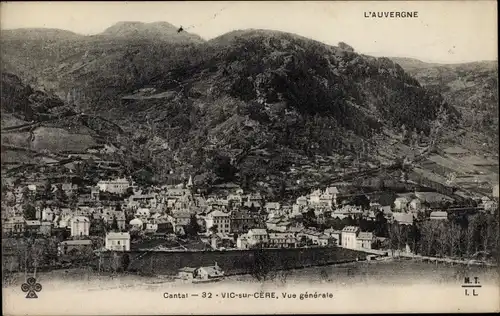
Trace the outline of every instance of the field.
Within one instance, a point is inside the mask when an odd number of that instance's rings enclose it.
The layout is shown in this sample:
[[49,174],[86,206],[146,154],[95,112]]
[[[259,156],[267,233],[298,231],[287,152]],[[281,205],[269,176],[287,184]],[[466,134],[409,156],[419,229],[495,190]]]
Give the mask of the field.
[[[458,146],[452,146],[444,148],[440,154],[432,154],[427,160],[422,162],[415,171],[426,178],[444,185],[453,186],[457,186],[459,189],[483,195],[491,195],[491,190],[494,185],[498,183],[499,178],[498,174],[499,166],[497,158],[476,153],[471,152],[468,150]],[[455,176],[450,183],[446,181],[451,174]]]
[[84,134],[74,134],[68,133],[65,129],[40,127],[34,131],[33,149],[39,151],[43,149],[55,152],[66,151],[85,152],[87,148],[97,145],[96,144],[92,136]]

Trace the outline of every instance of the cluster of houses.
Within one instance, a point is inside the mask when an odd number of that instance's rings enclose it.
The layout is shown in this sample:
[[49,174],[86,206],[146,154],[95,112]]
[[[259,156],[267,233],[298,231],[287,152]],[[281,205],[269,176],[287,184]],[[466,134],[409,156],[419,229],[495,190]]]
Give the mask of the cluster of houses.
[[[322,230],[304,226],[304,219],[312,210],[317,224],[326,224],[330,219],[361,218],[374,221],[379,211],[390,221],[411,225],[419,212],[423,212],[422,199],[418,192],[397,197],[390,206],[372,202],[369,208],[339,203],[339,191],[337,187],[313,190],[310,194],[299,197],[290,205],[267,201],[258,193],[245,193],[237,186],[229,186],[223,193],[206,196],[193,192],[191,178],[185,184],[156,187],[141,190],[131,181],[125,178],[98,181],[96,186],[89,187],[90,194],[78,195],[76,205],[62,207],[45,203],[36,205],[35,218],[24,219],[23,201],[27,187],[30,192],[35,192],[43,186],[33,183],[11,190],[9,198],[15,201],[2,212],[2,226],[4,234],[15,236],[30,234],[49,236],[61,231],[68,232],[67,246],[82,244],[86,238],[104,230],[104,247],[109,250],[130,251],[132,233],[147,236],[184,236],[194,223],[199,227],[198,234],[214,249],[233,247],[239,249],[249,249],[255,247],[278,248],[288,248],[316,246],[322,247],[337,246],[353,249],[370,249],[376,237],[372,233],[361,231],[359,227],[347,226],[340,230],[328,229]],[[435,210],[430,213],[430,220],[446,220],[449,214],[445,211]],[[79,190],[74,185],[64,184],[53,190],[64,190],[69,196]],[[123,198],[111,200],[101,200],[102,192]],[[490,201],[483,201],[485,206]]]

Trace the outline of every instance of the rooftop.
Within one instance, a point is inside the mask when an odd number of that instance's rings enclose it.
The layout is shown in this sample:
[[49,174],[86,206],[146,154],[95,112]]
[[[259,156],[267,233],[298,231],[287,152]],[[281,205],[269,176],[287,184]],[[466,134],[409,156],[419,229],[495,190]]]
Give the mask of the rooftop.
[[90,245],[92,244],[92,240],[67,240],[62,242],[61,243],[61,244],[68,245]]
[[431,212],[430,215],[432,217],[447,217],[448,215],[448,213],[444,211],[433,211],[435,212]]
[[267,235],[267,230],[265,229],[253,228],[255,229],[250,229],[248,232],[248,234],[259,235]]
[[230,215],[228,214],[218,210],[216,210],[208,214],[209,217],[226,217]]
[[355,226],[347,226],[342,229],[342,232],[346,232],[357,233],[359,231],[359,227]]
[[106,236],[106,238],[121,239],[130,239],[130,234],[127,232],[109,232]]
[[373,238],[373,233],[369,232],[360,232],[357,238],[357,239],[364,240],[372,240]]

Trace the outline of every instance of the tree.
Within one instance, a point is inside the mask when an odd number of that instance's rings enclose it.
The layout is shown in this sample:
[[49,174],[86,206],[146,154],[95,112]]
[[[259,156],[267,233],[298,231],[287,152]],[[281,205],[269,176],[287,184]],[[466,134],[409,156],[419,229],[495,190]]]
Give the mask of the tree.
[[51,200],[53,197],[52,188],[52,184],[53,182],[50,178],[45,184],[43,191],[43,198],[46,200]]
[[114,231],[118,231],[119,229],[119,228],[116,216],[113,216],[112,224],[111,225],[111,229]]
[[350,215],[346,217],[345,217],[341,220],[343,225],[343,227],[348,226],[352,226],[356,224],[355,220],[353,219],[351,215]]
[[273,269],[273,265],[274,263],[270,256],[270,253],[265,251],[265,250],[260,248],[255,250],[253,254],[254,256],[254,261],[250,268],[251,270],[251,275],[260,281],[268,280]]
[[416,222],[413,222],[409,232],[409,242],[410,248],[413,253],[419,253],[419,245],[421,237],[420,229],[419,228]]
[[25,219],[28,220],[35,220],[36,218],[36,208],[30,203],[26,203],[23,207],[23,214]]
[[24,187],[22,191],[22,198],[24,203],[32,202],[33,200],[33,194],[32,196],[31,192],[28,187]]
[[360,206],[365,210],[370,208],[370,202],[368,198],[365,194],[359,194],[361,195],[356,195],[353,200],[353,204],[359,206]]
[[121,263],[123,271],[127,271],[130,264],[130,258],[129,254],[125,253],[121,258]]
[[198,236],[198,234],[201,230],[201,228],[194,214],[193,213],[190,217],[190,221],[187,227],[186,234],[189,235],[187,236],[192,238]]
[[77,193],[73,193],[73,195],[72,193],[69,199],[69,203],[70,207],[74,207],[73,208],[77,206],[78,202],[78,195]]
[[282,180],[280,186],[279,196],[282,201],[285,197],[286,193],[286,181],[284,180]]
[[394,250],[400,250],[402,247],[402,239],[403,241],[402,231],[400,225],[397,223],[393,223],[389,225],[388,233],[389,233],[390,244],[390,248],[393,252],[394,254]]
[[314,209],[309,209],[304,215],[303,220],[305,228],[306,227],[313,227],[317,225],[317,220],[316,215]]
[[249,208],[249,212],[251,213],[255,213],[259,210],[255,207],[254,203],[251,203],[250,207]]
[[56,184],[57,190],[54,195],[55,199],[59,205],[64,205],[68,202],[68,198],[66,194],[62,188],[62,184]]
[[218,233],[218,225],[214,225],[212,226],[211,226],[209,230],[210,232],[215,234]]

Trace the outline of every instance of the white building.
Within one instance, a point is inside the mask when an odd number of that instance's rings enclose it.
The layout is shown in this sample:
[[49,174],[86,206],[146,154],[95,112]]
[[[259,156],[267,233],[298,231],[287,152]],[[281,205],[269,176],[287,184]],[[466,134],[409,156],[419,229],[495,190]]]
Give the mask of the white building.
[[356,249],[357,247],[357,235],[359,231],[359,227],[353,226],[347,226],[343,228],[341,238],[341,243],[342,247],[350,249]]
[[129,224],[132,228],[140,230],[144,229],[143,228],[143,221],[137,218],[135,218],[131,220]]
[[265,208],[268,213],[271,212],[273,212],[279,210],[281,206],[280,207],[280,203],[276,202],[269,202],[265,204]]
[[269,247],[274,248],[295,248],[297,244],[297,240],[294,235],[293,233],[269,233]]
[[123,178],[119,178],[121,179],[109,180],[102,180],[97,183],[97,187],[98,186],[100,191],[104,191],[112,193],[121,194],[125,193],[128,188],[130,187],[130,183],[127,179]]
[[445,211],[434,211],[430,213],[430,219],[433,220],[448,220],[448,213]]
[[158,229],[158,224],[154,223],[146,223],[145,230],[146,233],[155,233]]
[[356,238],[357,246],[358,249],[371,249],[371,246],[374,240],[374,238],[373,233],[369,232],[360,232]]
[[393,220],[403,225],[411,225],[413,224],[413,220],[414,218],[412,213],[403,213],[395,212],[397,213],[393,213]]
[[339,193],[337,187],[327,187],[324,194],[330,196],[331,196],[332,200],[333,200],[333,204],[337,205],[336,199],[337,201],[337,197]]
[[417,211],[421,209],[422,207],[422,202],[418,199],[414,199],[410,201],[409,206],[410,210],[413,211]]
[[268,233],[266,229],[262,229],[254,228],[255,229],[250,229],[246,235],[248,236],[248,241],[249,245],[253,246],[259,244],[263,244],[261,245],[267,246],[269,239]]
[[238,236],[237,240],[236,245],[238,249],[249,249],[250,246],[249,237],[247,234],[243,234],[243,235]]
[[52,222],[54,219],[56,214],[55,214],[54,210],[48,207],[46,207],[42,210],[41,215],[41,220],[44,221],[48,221]]
[[137,217],[146,218],[150,217],[150,210],[147,208],[138,208],[136,211],[135,216]]
[[217,227],[217,231],[223,234],[229,234],[231,230],[231,224],[230,215],[221,211],[216,210],[208,214],[205,219],[206,223],[206,227],[207,231],[210,230],[211,227],[215,226]]
[[312,192],[309,197],[309,203],[315,205],[320,203],[320,199],[322,194],[321,189],[320,191],[319,189]]
[[409,202],[409,200],[407,197],[403,196],[404,197],[399,197],[394,200],[394,206],[395,210],[400,211],[406,210],[408,206]]
[[111,232],[106,235],[105,242],[105,248],[109,250],[118,251],[130,251],[130,234],[127,232]]
[[499,184],[497,184],[493,186],[492,192],[492,196],[497,199],[499,198]]
[[303,207],[308,205],[308,201],[306,197],[304,196],[300,196],[296,201],[296,205]]
[[71,218],[70,223],[71,236],[88,236],[89,234],[90,222],[88,218],[83,216],[75,216]]

